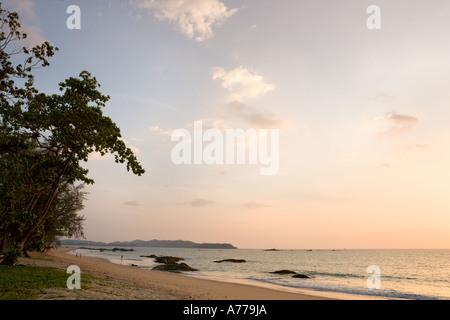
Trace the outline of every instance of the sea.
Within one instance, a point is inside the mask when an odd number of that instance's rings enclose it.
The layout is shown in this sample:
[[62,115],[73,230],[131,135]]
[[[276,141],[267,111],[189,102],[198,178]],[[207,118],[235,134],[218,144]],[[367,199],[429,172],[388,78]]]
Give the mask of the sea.
[[[242,249],[231,250],[221,249],[189,249],[132,247],[133,251],[100,251],[100,247],[93,246],[88,249],[81,249],[74,247],[70,254],[103,258],[117,264],[134,265],[138,268],[151,270],[156,264],[153,258],[141,257],[153,254],[157,256],[173,256],[185,258],[183,262],[200,271],[185,273],[189,276],[228,282],[234,282],[273,287],[280,290],[291,291],[297,289],[310,290],[318,292],[336,292],[376,298],[426,300],[450,300],[450,250],[276,250]],[[271,273],[280,270],[290,270],[297,273],[307,275],[309,279],[294,278],[290,275],[282,275]],[[214,262],[225,259],[244,259],[246,263]],[[111,250],[112,247],[102,247]]]

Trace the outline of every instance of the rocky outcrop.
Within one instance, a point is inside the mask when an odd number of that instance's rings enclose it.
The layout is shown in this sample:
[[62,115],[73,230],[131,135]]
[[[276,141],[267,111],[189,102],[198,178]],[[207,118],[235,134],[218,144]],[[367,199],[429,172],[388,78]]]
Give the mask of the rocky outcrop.
[[167,256],[163,256],[159,257],[155,256],[154,259],[156,263],[170,264],[174,264],[179,262],[180,261],[185,259],[180,257]]
[[162,256],[160,257],[154,256],[155,262],[160,263],[163,265],[159,265],[151,269],[153,270],[179,273],[189,271],[199,271],[199,270],[191,267],[185,263],[177,263],[180,261],[185,259],[180,257],[166,256]]
[[294,271],[288,270],[281,270],[272,272],[269,273],[282,275],[291,274],[298,274]]
[[97,250],[101,252],[108,251],[117,252],[115,251],[128,252],[132,252],[135,250],[133,249],[115,248],[111,249],[101,248],[95,248],[81,247],[78,249],[90,250],[95,251],[93,250]]
[[306,275],[302,274],[296,274],[291,277],[295,278],[310,279],[310,277]]
[[245,263],[246,261],[247,260],[239,259],[224,259],[226,260],[222,260],[214,261],[214,263],[221,263],[225,262],[238,263]]
[[271,274],[286,275],[292,275],[293,278],[299,278],[306,279],[310,279],[310,277],[306,275],[302,274],[298,274],[297,272],[289,270],[277,270],[279,271],[270,272]]
[[175,263],[171,264],[165,264],[154,267],[152,270],[160,271],[173,272],[177,273],[189,271],[200,271],[197,269],[193,268],[188,265],[184,263],[179,263],[181,264]]

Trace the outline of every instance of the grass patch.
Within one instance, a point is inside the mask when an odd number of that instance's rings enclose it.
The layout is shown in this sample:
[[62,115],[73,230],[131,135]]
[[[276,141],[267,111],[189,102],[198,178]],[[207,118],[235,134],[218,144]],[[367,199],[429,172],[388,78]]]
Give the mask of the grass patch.
[[45,289],[52,288],[57,288],[62,289],[67,288],[67,280],[70,275],[63,270],[55,268],[45,267],[15,266],[0,266],[0,300],[33,300],[40,294],[45,293]]

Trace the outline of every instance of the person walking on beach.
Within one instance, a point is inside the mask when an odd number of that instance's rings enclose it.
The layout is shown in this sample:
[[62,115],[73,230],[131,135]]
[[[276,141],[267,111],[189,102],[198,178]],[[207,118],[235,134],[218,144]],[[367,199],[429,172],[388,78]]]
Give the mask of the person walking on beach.
[[121,255],[121,265],[123,260],[123,255]]

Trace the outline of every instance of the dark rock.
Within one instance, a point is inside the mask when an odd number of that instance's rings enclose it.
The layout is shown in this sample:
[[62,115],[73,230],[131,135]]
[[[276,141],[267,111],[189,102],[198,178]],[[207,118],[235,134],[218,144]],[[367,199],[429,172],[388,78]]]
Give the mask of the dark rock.
[[173,272],[177,273],[189,271],[198,271],[198,269],[193,268],[188,265],[184,263],[180,263],[180,264],[175,263],[173,264],[166,264],[157,266],[152,269],[153,270],[160,271]]
[[78,249],[93,250],[97,250],[101,252],[108,251],[117,252],[115,251],[131,252],[135,250],[133,249],[115,248],[111,249],[99,248],[95,248],[81,247]]
[[291,277],[296,278],[310,279],[310,277],[303,274],[296,274]]
[[294,271],[288,270],[278,270],[280,271],[270,272],[273,274],[285,275],[286,274],[298,274]]
[[245,263],[246,261],[247,260],[239,259],[226,259],[224,260],[214,261],[214,263],[232,262],[233,263]]
[[154,258],[156,263],[171,264],[175,264],[182,260],[184,260],[184,258],[178,257],[166,256],[162,256],[160,257],[156,257]]
[[118,251],[125,252],[132,252],[135,250],[133,249],[116,248],[113,248],[112,251],[114,252]]
[[140,255],[140,257],[149,258],[157,258],[157,256],[153,254],[149,255]]
[[273,274],[284,275],[291,274],[293,278],[301,278],[307,279],[311,278],[303,274],[298,274],[297,272],[289,270],[278,270],[280,271],[270,272]]
[[134,264],[129,265],[132,267],[138,267],[138,265]]

